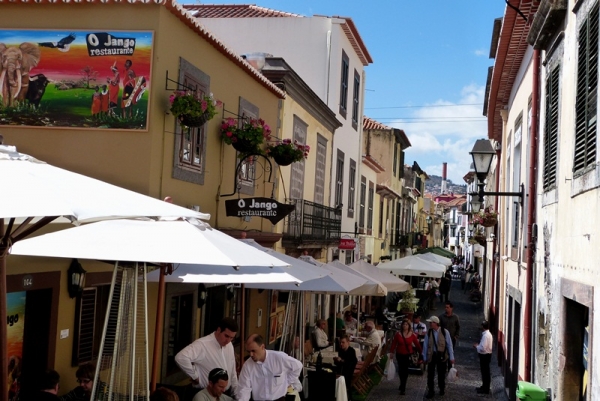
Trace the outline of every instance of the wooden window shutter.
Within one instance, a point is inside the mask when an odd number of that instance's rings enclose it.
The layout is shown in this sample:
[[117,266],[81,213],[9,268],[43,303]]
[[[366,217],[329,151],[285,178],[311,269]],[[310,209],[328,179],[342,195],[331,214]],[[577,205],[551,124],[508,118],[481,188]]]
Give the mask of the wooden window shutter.
[[544,191],[556,187],[557,164],[559,115],[559,99],[560,67],[556,66],[550,73],[546,82],[546,106],[545,119],[544,162],[543,185]]
[[78,300],[76,311],[75,328],[75,336],[73,346],[72,366],[77,366],[93,360],[94,356],[94,338],[96,330],[95,326],[97,309],[96,311],[97,287],[85,288]]
[[578,36],[578,65],[576,105],[575,150],[574,156],[573,173],[583,174],[589,166],[595,165],[596,156],[597,110],[598,70],[598,63],[599,9],[597,2],[590,12],[587,19],[580,28]]

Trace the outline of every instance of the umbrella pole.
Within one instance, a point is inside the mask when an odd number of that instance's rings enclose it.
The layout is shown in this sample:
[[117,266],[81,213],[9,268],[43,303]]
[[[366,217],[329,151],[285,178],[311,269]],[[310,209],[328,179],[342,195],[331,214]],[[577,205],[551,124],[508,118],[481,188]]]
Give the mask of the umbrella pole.
[[165,294],[165,276],[167,273],[167,265],[162,265],[160,268],[161,272],[159,279],[159,283],[157,299],[157,307],[154,342],[150,388],[151,393],[156,389],[158,370],[158,359],[163,339],[162,333],[163,333],[164,308]]
[[[246,324],[246,307],[245,302],[246,304],[246,297],[245,295],[246,291],[245,286],[243,283],[241,286],[241,312],[240,337],[240,370],[244,360],[245,348],[245,340],[246,332],[245,328]],[[237,374],[237,372],[234,373]]]
[[6,261],[8,250],[8,244],[4,244],[2,241],[4,237],[4,219],[0,218],[0,300],[2,304],[0,307],[0,401],[6,401],[8,398],[8,384],[7,380],[9,372],[8,373],[7,338],[7,327],[6,323],[7,319],[6,303],[7,299],[6,276]]

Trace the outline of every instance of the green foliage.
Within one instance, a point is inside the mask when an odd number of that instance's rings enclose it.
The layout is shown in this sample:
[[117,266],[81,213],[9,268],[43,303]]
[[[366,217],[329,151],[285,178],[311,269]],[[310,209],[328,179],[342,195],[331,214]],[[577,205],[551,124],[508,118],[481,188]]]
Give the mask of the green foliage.
[[264,141],[270,139],[271,129],[262,119],[250,119],[244,121],[241,127],[237,127],[237,122],[234,118],[229,118],[221,123],[220,134],[222,139],[225,143],[230,145],[239,141],[246,141],[257,149]]
[[184,115],[193,118],[202,118],[207,121],[213,118],[217,113],[217,108],[221,106],[222,102],[214,99],[212,93],[204,96],[199,96],[194,93],[182,91],[175,91],[169,98],[171,106],[170,111],[176,118]]
[[290,139],[283,139],[285,140],[275,142],[277,143],[267,145],[266,151],[267,155],[274,158],[278,157],[286,159],[290,158],[292,162],[296,162],[300,161],[304,158],[307,158],[310,150],[310,146],[300,144],[295,140],[293,144]]

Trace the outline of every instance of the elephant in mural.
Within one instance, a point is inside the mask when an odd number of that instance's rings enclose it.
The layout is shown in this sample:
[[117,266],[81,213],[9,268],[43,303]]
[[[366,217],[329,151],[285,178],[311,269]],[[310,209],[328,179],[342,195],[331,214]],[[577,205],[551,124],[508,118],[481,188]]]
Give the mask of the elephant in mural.
[[23,101],[27,93],[30,79],[29,74],[30,70],[39,64],[41,53],[37,44],[28,42],[24,42],[19,46],[12,46],[8,47],[4,43],[0,43],[0,95],[4,106],[10,106],[14,105],[16,101]]

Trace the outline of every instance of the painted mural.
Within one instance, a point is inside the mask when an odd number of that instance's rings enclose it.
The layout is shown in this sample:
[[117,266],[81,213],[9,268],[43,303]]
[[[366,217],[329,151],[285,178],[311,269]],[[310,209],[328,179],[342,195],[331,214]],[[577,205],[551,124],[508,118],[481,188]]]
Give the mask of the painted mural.
[[148,102],[150,85],[153,33],[146,31],[82,31],[0,30],[0,125],[114,129],[147,129]]

